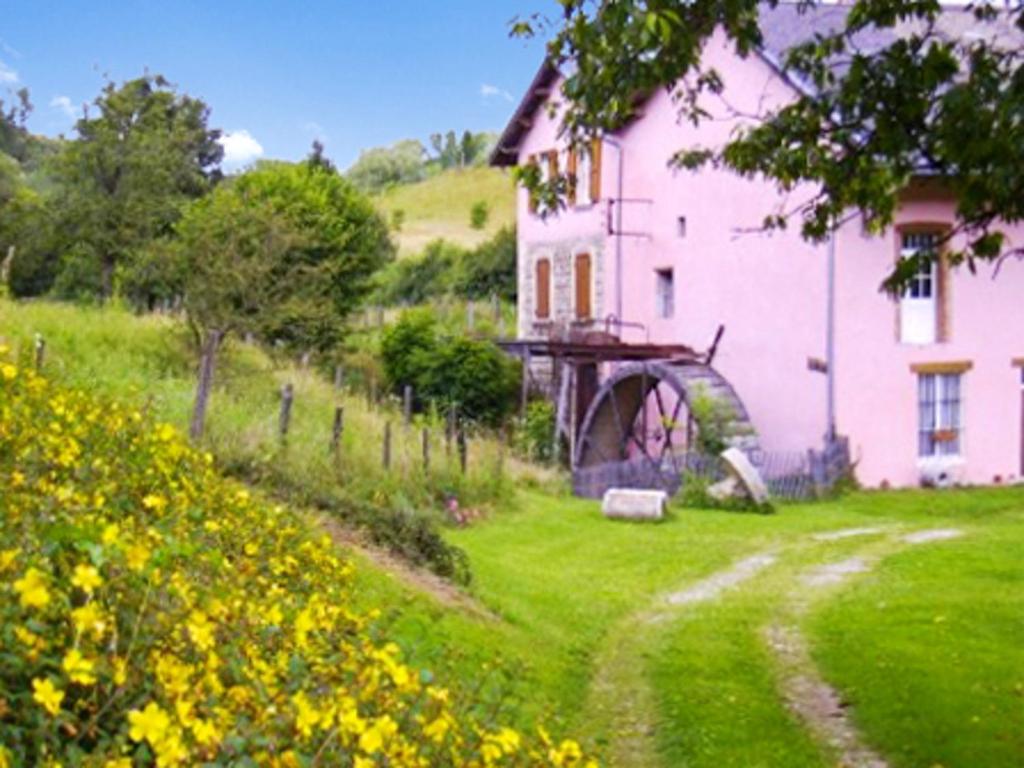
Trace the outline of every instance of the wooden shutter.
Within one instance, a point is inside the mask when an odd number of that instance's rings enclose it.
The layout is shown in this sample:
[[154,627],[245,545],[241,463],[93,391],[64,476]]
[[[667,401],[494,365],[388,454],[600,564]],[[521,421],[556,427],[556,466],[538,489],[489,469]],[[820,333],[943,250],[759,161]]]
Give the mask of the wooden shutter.
[[550,271],[551,267],[550,260],[546,259],[541,259],[536,262],[535,288],[536,292],[535,313],[536,319],[548,319],[550,316],[550,288],[551,276]]
[[582,253],[575,257],[575,312],[577,320],[590,320],[592,315],[591,296],[592,284],[592,267],[590,254]]
[[577,185],[578,157],[575,148],[570,148],[567,161],[567,196],[569,205],[574,207],[577,203]]
[[590,192],[591,202],[597,203],[601,200],[602,154],[602,143],[600,139],[594,139],[591,144]]
[[941,343],[950,341],[950,277],[949,262],[945,247],[942,247],[936,257],[936,284],[935,288],[936,294],[936,341]]
[[548,170],[549,172],[548,181],[552,182],[557,178],[559,173],[558,154],[557,150],[552,150],[547,153]]

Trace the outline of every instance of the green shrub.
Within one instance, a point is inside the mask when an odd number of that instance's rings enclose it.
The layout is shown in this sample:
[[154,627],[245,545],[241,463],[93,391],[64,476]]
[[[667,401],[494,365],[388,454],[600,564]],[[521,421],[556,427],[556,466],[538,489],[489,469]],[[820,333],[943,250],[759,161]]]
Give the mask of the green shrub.
[[517,295],[517,241],[515,228],[503,227],[491,238],[463,256],[454,288],[459,295],[472,299],[483,299],[495,295],[506,301],[515,302]]
[[436,322],[428,310],[419,309],[405,312],[396,324],[384,331],[381,344],[381,358],[390,389],[397,395],[408,385],[413,386],[418,409],[430,404],[444,412],[453,406],[457,407],[462,417],[489,426],[496,426],[506,419],[516,403],[520,377],[518,363],[507,356],[491,342],[460,337],[450,338],[441,336]]
[[490,212],[490,207],[486,200],[478,200],[472,204],[470,212],[470,225],[473,230],[482,230],[486,227],[489,220]]
[[516,434],[515,446],[520,455],[529,460],[542,463],[549,463],[554,460],[554,442],[556,414],[554,404],[547,400],[536,400],[530,402],[527,407],[525,417],[520,421]]

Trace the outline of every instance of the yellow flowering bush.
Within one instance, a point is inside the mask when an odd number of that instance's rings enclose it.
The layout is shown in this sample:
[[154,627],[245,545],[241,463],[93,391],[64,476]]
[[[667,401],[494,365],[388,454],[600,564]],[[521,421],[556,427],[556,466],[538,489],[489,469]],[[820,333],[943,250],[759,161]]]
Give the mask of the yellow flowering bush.
[[250,497],[245,489],[216,475],[210,457],[190,449],[170,426],[153,424],[136,411],[61,389],[9,363],[0,348],[0,767],[62,764],[122,768],[145,765],[389,766],[594,765],[574,741],[554,742],[541,730],[535,737],[471,718],[449,692],[403,662],[398,647],[378,638],[370,617],[355,614],[350,606],[351,568],[323,537],[313,537],[301,516]]

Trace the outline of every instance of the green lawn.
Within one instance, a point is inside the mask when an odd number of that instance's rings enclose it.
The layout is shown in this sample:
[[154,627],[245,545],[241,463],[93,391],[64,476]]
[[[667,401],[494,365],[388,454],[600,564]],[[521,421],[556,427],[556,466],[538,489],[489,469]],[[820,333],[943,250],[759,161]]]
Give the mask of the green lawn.
[[[529,474],[520,474],[520,487],[506,486],[485,520],[445,536],[470,554],[474,577],[468,600],[443,602],[419,580],[398,576],[358,554],[358,597],[363,607],[378,607],[412,661],[448,680],[456,679],[484,710],[502,709],[513,722],[525,728],[542,716],[559,733],[577,733],[603,753],[606,764],[621,766],[834,766],[840,757],[787,708],[781,693],[785,671],[765,638],[765,629],[781,623],[801,631],[817,670],[848,702],[847,717],[866,744],[895,766],[1018,766],[1024,758],[1024,487],[938,492],[860,493],[818,504],[783,505],[774,516],[678,509],[661,525],[606,522],[595,503],[525,488]],[[183,332],[167,319],[138,319],[116,309],[88,310],[43,304],[15,305],[0,300],[0,337],[28,354],[35,331],[48,340],[47,373],[58,380],[146,406],[183,425],[192,399],[192,369]],[[277,365],[253,348],[236,345],[224,359],[212,414],[212,449],[232,455],[255,452],[281,461],[273,440],[278,386],[286,379],[298,385],[292,463],[301,479],[335,472],[323,457],[335,395],[315,374]],[[381,421],[357,397],[347,398],[349,472],[334,479],[412,495],[418,483],[413,449],[398,458],[408,463],[390,488],[377,472],[376,440]],[[776,558],[753,577],[704,602],[669,607],[664,598],[756,553]],[[871,567],[829,587],[808,587],[804,576],[815,568],[860,557]],[[956,528],[963,536],[912,546],[901,539],[909,530]],[[814,538],[817,532],[876,527],[875,532],[827,542]]]

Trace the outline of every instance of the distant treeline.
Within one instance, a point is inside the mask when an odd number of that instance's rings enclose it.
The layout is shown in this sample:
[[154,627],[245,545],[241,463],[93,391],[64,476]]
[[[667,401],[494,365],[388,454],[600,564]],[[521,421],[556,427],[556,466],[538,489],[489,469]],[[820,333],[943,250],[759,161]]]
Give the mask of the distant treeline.
[[429,149],[422,142],[412,139],[400,141],[388,147],[379,147],[363,151],[358,159],[346,173],[347,178],[363,191],[373,193],[397,184],[409,183],[422,180],[437,172],[453,168],[463,168],[485,164],[497,140],[497,135],[489,132],[479,133],[464,131],[460,136],[453,130],[444,134],[436,133],[431,136]]

